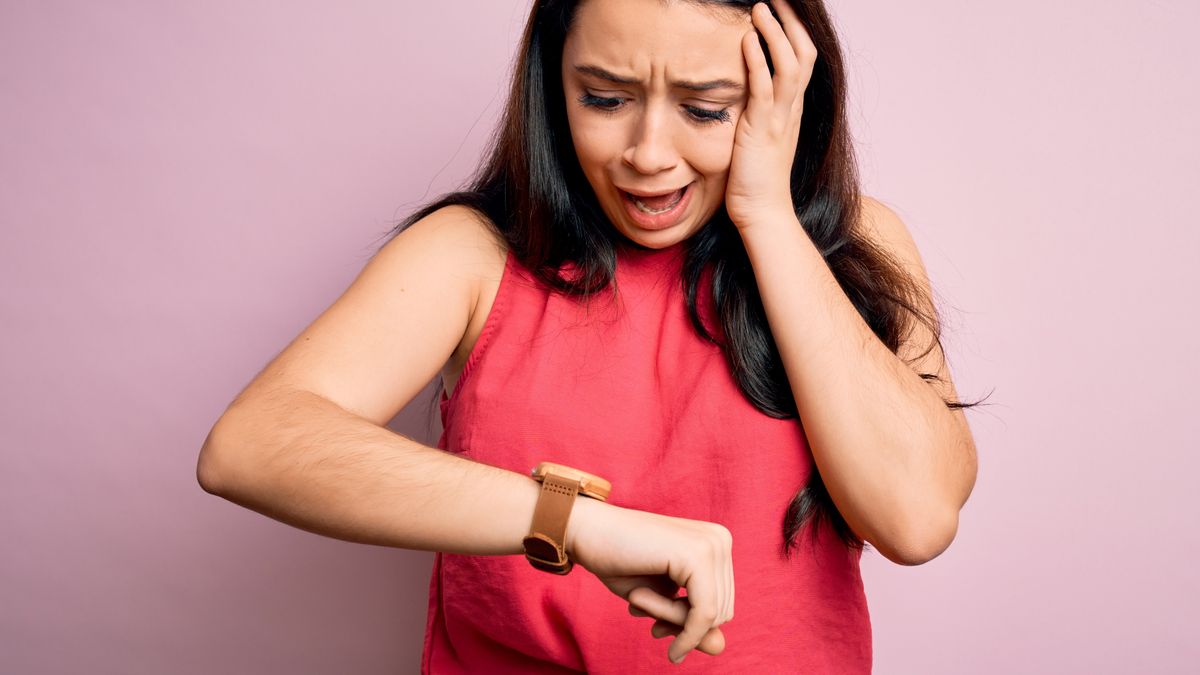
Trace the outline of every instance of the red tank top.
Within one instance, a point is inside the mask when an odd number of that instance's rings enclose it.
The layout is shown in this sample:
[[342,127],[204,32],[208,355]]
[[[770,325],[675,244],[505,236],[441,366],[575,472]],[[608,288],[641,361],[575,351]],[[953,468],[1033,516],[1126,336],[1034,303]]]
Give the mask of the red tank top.
[[[871,626],[859,568],[860,553],[844,546],[823,526],[817,547],[807,545],[807,530],[789,560],[781,554],[784,508],[809,477],[812,459],[800,422],[770,418],[754,407],[739,391],[720,349],[696,334],[688,318],[681,278],[684,244],[657,250],[618,248],[618,301],[602,291],[588,309],[582,300],[551,292],[509,253],[494,304],[450,398],[443,392],[440,407],[444,430],[437,447],[480,462],[525,474],[540,461],[555,461],[600,475],[614,485],[608,501],[619,506],[723,524],[732,532],[736,609],[734,619],[721,626],[728,646],[716,657],[694,649],[678,667],[666,660],[670,637],[656,640],[649,631],[654,619],[629,615],[627,604],[581,566],[562,576],[537,570],[521,555],[483,556],[437,553],[431,578],[422,673],[566,673],[721,672],[867,673],[872,667]],[[720,336],[710,292],[710,268],[701,278],[698,301],[704,324]]]

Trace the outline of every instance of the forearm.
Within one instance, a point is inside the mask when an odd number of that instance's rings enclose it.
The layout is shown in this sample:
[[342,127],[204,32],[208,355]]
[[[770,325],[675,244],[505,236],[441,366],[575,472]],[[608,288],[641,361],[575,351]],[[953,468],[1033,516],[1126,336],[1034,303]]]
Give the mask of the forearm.
[[[528,533],[541,485],[526,475],[480,463],[418,443],[353,414],[323,398],[307,392],[291,392],[265,405],[247,404],[244,410],[230,412],[217,424],[201,452],[199,473],[205,489],[240,505],[299,528],[343,540],[411,549],[481,555],[522,554],[521,539]],[[577,528],[599,503],[579,496],[568,526]]]
[[952,502],[961,478],[956,457],[962,452],[963,429],[936,391],[877,338],[852,304],[794,215],[784,214],[743,229],[743,238],[753,267],[767,317],[791,386],[810,447],[827,489],[850,526],[889,557],[912,557],[909,551],[930,549],[953,535],[959,505]]

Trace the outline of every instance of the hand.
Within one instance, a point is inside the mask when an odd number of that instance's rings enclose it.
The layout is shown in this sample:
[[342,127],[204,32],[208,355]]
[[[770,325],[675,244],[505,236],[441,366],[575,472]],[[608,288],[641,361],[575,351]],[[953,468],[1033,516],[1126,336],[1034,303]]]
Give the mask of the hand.
[[[790,174],[797,147],[805,94],[818,54],[810,36],[787,0],[775,0],[773,4],[782,22],[776,20],[764,3],[754,4],[751,14],[755,29],[746,33],[741,43],[748,70],[749,102],[737,125],[725,200],[726,209],[733,223],[740,229],[766,214],[782,212],[794,213],[790,188]],[[775,72],[772,79],[758,36],[761,32],[766,40]]]
[[[569,557],[589,572],[595,575],[615,594],[630,603],[629,611],[635,616],[656,617],[650,633],[657,638],[677,634],[668,649],[668,658],[676,663],[694,648],[713,655],[721,653],[726,645],[719,626],[733,618],[734,592],[732,557],[732,536],[728,529],[716,523],[669,516],[596,502],[587,504],[578,503],[569,523],[566,546]],[[687,590],[687,597],[676,599],[675,594],[681,587]]]

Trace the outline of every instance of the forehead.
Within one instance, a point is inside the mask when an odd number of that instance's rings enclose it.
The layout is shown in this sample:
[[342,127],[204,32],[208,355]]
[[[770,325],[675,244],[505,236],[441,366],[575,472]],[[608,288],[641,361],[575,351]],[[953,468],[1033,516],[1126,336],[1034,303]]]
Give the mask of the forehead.
[[642,76],[661,71],[693,79],[712,77],[735,77],[744,73],[744,59],[741,48],[741,37],[753,27],[749,13],[709,4],[679,0],[584,0],[577,9],[564,46],[564,64],[583,62]]

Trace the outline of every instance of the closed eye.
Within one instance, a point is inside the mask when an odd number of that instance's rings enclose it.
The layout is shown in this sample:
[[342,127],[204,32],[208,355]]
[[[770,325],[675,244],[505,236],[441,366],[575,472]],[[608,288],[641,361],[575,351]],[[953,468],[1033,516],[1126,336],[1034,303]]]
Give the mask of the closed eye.
[[[683,107],[694,121],[700,124],[707,124],[727,121],[731,118],[727,108],[719,110],[711,110],[694,106],[684,105]],[[578,98],[582,105],[593,108],[604,113],[614,113],[623,105],[625,99],[610,97],[599,97],[586,92]]]

